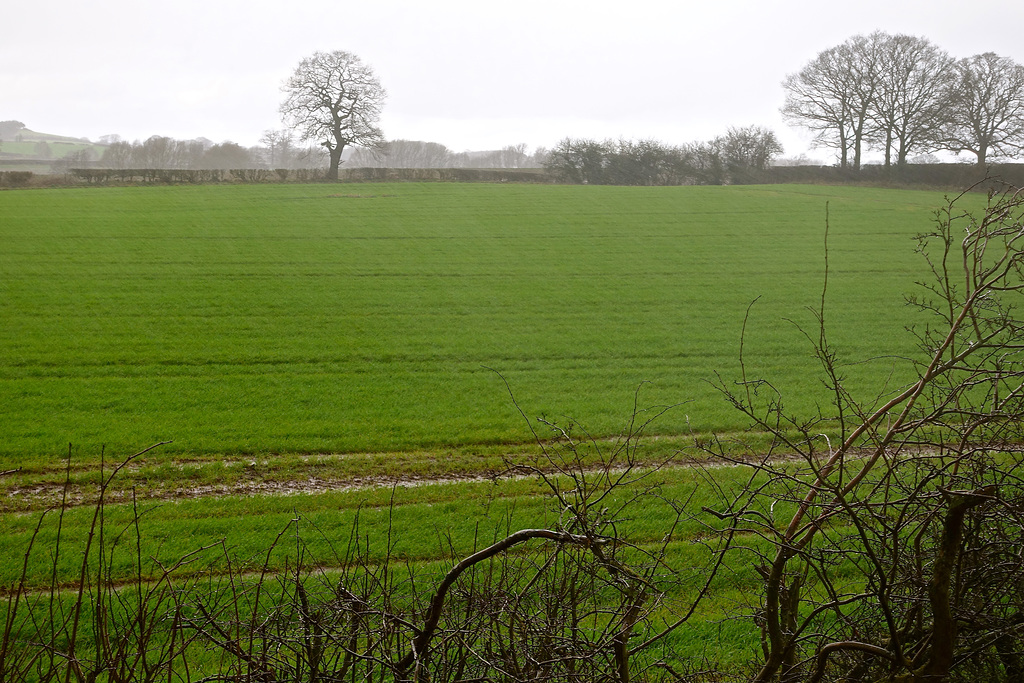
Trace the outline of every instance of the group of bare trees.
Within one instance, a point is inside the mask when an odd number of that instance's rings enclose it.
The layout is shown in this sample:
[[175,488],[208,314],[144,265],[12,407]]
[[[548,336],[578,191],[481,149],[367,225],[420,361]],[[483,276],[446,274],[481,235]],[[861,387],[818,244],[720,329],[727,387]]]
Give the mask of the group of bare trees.
[[[128,142],[121,140],[111,140],[99,161],[99,166],[112,169],[218,169],[281,168],[285,169],[315,167],[319,166],[322,160],[319,150],[308,151],[297,148],[288,132],[268,131],[260,141],[267,146],[247,148],[229,141],[215,144],[206,139],[178,140],[163,136],[153,136],[143,141]],[[83,162],[82,167],[90,165]]]
[[925,38],[876,32],[866,36],[858,35],[820,53],[797,73],[788,75],[782,84],[787,96],[781,112],[790,122],[814,132],[816,145],[835,149],[842,167],[860,168],[865,150],[884,152],[885,166],[904,166],[912,154],[924,154],[943,150],[974,154],[980,167],[993,158],[1012,158],[1024,149],[1024,66],[991,52],[957,60]]
[[722,184],[748,182],[758,173],[767,170],[773,159],[784,150],[773,132],[757,125],[740,128],[730,128],[726,134],[709,141],[673,146],[652,140],[620,141],[565,138],[548,153],[545,167],[564,182],[594,184],[641,185]]
[[525,168],[541,168],[546,157],[546,150],[540,148],[528,155],[526,143],[506,146],[499,150],[454,152],[443,144],[432,142],[404,140],[387,141],[375,149],[359,147],[346,160],[347,166],[363,168]]

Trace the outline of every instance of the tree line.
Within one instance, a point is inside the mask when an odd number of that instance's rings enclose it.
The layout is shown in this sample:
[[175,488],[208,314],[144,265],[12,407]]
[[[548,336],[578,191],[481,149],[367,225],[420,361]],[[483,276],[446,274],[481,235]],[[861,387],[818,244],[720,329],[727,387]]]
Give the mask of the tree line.
[[528,154],[526,143],[508,145],[498,150],[454,152],[441,143],[398,139],[386,142],[376,149],[363,147],[356,148],[345,162],[347,166],[361,168],[430,168],[434,169],[457,168],[542,168],[548,152],[542,147]]
[[[102,141],[108,144],[99,162],[100,167],[112,169],[181,169],[204,170],[245,169],[256,168],[283,169],[316,168],[322,166],[322,153],[318,148],[306,149],[297,147],[288,132],[267,131],[260,140],[265,146],[247,147],[228,141],[216,144],[206,139],[181,140],[155,135],[143,141],[129,142],[115,138]],[[87,158],[66,159],[70,167],[90,167],[92,160]]]
[[[61,169],[98,167],[116,170],[135,169],[191,170],[270,169],[300,169],[323,168],[327,160],[324,150],[319,147],[299,147],[288,130],[269,130],[260,138],[261,146],[245,147],[230,141],[215,144],[206,139],[178,140],[162,136],[153,136],[143,141],[128,142],[111,135],[100,141],[108,146],[98,161],[89,149],[73,153],[60,160]],[[441,143],[406,140],[395,140],[382,143],[378,148],[356,147],[345,159],[346,166],[358,168],[542,168],[548,151],[541,147],[529,154],[526,144],[509,145],[499,150],[454,152]]]
[[[287,96],[279,109],[286,129],[266,132],[259,147],[246,148],[231,142],[216,144],[204,139],[179,141],[157,135],[135,144],[113,139],[98,165],[108,168],[214,169],[251,168],[280,169],[328,167],[326,177],[337,180],[339,164],[372,168],[526,168],[543,166],[564,182],[636,185],[685,184],[724,184],[756,181],[783,150],[773,132],[759,126],[733,129],[709,141],[672,146],[655,140],[607,141],[566,137],[553,149],[527,154],[525,143],[493,151],[455,153],[439,143],[402,140],[387,141],[378,125],[386,93],[371,68],[350,52],[334,51],[305,58],[281,87]],[[925,38],[877,32],[856,36],[822,52],[782,83],[786,98],[781,110],[788,123],[812,131],[815,146],[836,150],[840,169],[860,170],[866,150],[883,152],[885,167],[905,167],[912,157],[939,151],[973,154],[983,169],[990,160],[1012,159],[1024,150],[1024,66],[991,52],[957,60]],[[84,158],[70,158],[65,165],[87,167],[93,162]]]
[[[292,169],[323,168],[327,160],[324,150],[318,147],[299,147],[288,130],[270,130],[259,139],[263,146],[246,147],[230,142],[215,144],[206,139],[178,140],[161,136],[153,136],[143,141],[128,142],[122,140],[106,141],[108,145],[97,165],[109,169],[217,170],[242,169]],[[428,168],[435,169],[458,168],[541,168],[548,151],[541,147],[529,154],[526,144],[509,145],[499,150],[454,152],[441,143],[409,140],[395,140],[382,143],[378,148],[356,147],[345,157],[345,165],[354,168]],[[86,153],[68,158],[67,168],[89,168],[94,159]]]
[[757,126],[739,127],[730,128],[727,133],[709,141],[678,145],[670,145],[654,140],[602,140],[564,137],[548,154],[544,165],[555,177],[564,182],[588,184],[643,185],[723,184],[751,182],[768,169],[773,159],[784,151],[773,131]]
[[537,150],[531,157],[525,154],[525,144],[509,146],[495,152],[454,154],[441,144],[399,140],[388,143],[378,125],[386,92],[370,67],[349,51],[317,52],[302,61],[281,88],[287,96],[280,108],[283,122],[305,142],[319,142],[331,160],[326,177],[335,180],[346,149],[354,149],[347,163],[352,166],[371,167],[444,168],[462,166],[517,168],[542,165],[562,182],[635,185],[720,184],[749,181],[751,175],[766,170],[772,159],[783,151],[774,133],[761,127],[732,128],[724,135],[707,142],[673,146],[651,140],[629,141],[605,141],[565,138],[551,150]]
[[837,150],[840,167],[859,169],[866,150],[882,151],[885,167],[906,165],[909,155],[945,151],[974,154],[981,168],[992,158],[1013,158],[1024,149],[1024,68],[1012,60],[990,52],[958,60],[923,37],[892,35],[879,31],[866,36],[858,35],[818,54],[798,72],[787,76],[783,82],[786,98],[781,112],[790,123],[813,132],[815,145]]

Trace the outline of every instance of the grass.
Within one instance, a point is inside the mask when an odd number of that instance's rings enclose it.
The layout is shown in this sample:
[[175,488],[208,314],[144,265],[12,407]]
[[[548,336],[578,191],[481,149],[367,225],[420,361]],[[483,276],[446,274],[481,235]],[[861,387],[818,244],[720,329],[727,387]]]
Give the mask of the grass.
[[[200,586],[226,585],[217,577],[231,565],[234,582],[253,582],[267,573],[267,600],[274,600],[277,582],[295,574],[298,557],[311,575],[310,581],[332,586],[352,541],[367,545],[366,560],[372,565],[388,558],[395,568],[422,592],[429,592],[457,559],[519,528],[555,526],[558,513],[549,494],[535,480],[513,479],[492,483],[430,485],[412,488],[384,488],[287,497],[195,499],[170,503],[116,504],[103,507],[101,524],[94,525],[95,509],[85,506],[51,513],[40,521],[37,514],[6,515],[5,542],[12,551],[0,566],[0,586],[14,588],[19,582],[25,560],[27,602],[48,595],[67,604],[60,613],[70,613],[89,542],[89,595],[100,580],[124,593],[128,607],[133,607],[132,591],[146,592],[180,557],[191,557],[172,577],[176,589],[200,590],[196,595],[214,601]],[[641,546],[659,546],[675,515],[670,503],[687,499],[692,506],[716,505],[715,495],[693,468],[673,468],[655,474],[644,485],[657,485],[658,496],[638,509],[635,501],[617,527],[619,532]],[[744,662],[736,648],[756,645],[756,630],[720,622],[743,597],[731,584],[753,572],[740,564],[722,583],[720,596],[701,609],[694,628],[670,638],[665,645],[687,656],[708,652],[728,664]],[[705,579],[700,569],[709,560],[706,548],[697,540],[707,529],[695,519],[686,519],[677,527],[664,564],[679,571],[680,587],[666,598],[676,610]],[[719,485],[727,489],[744,485],[749,474],[734,468],[716,474]],[[732,633],[728,648],[708,647],[702,636],[717,630]],[[613,509],[634,495],[637,487],[628,487],[602,503]],[[189,659],[191,669],[217,668],[216,662],[207,662],[200,647]],[[516,554],[536,552],[546,542],[536,540]],[[22,558],[30,538],[34,538],[34,553]],[[92,629],[91,604],[84,615],[86,627]],[[277,537],[277,547],[271,552],[267,549]]]
[[[291,539],[301,536],[304,548],[327,566],[337,566],[336,548],[345,546],[358,520],[359,532],[379,542],[374,559],[380,559],[389,524],[395,528],[395,555],[415,561],[431,561],[443,558],[447,546],[466,556],[477,546],[518,528],[551,527],[558,513],[545,489],[532,479],[513,479],[494,482],[432,484],[412,487],[374,487],[368,489],[282,496],[227,496],[105,505],[104,522],[108,539],[126,533],[130,538],[137,513],[146,548],[166,566],[197,548],[225,545],[234,557],[263,559],[262,555],[277,534],[287,529]],[[58,532],[62,538],[62,562],[58,570],[58,583],[74,583],[94,518],[94,506],[79,506],[60,513],[51,510],[39,528],[36,545],[47,550],[56,547]],[[673,468],[658,473],[646,485],[658,483],[660,493],[672,501],[689,500],[693,509],[715,504],[711,488],[702,485],[699,473],[689,468]],[[672,524],[673,512],[670,506],[647,504],[642,514],[625,520],[619,530],[636,542],[658,542]],[[5,514],[4,544],[11,548],[25,548],[38,527],[38,513]],[[109,576],[113,581],[127,581],[135,575],[134,541],[124,544]],[[53,565],[49,551],[35,552],[29,564],[30,585],[46,586]],[[0,563],[0,586],[14,586],[22,569],[22,553],[11,553],[9,562]],[[696,520],[688,520],[677,528],[677,536],[684,544],[705,530]],[[719,484],[741,486],[749,473],[738,469],[721,470]],[[293,539],[272,559],[272,569],[281,570],[295,546]],[[158,565],[149,566],[150,580],[160,573]],[[790,509],[789,504],[779,507],[779,515]],[[637,489],[626,489],[615,501]]]
[[[380,508],[379,492],[278,498],[263,496],[280,482],[382,482],[499,472],[509,453],[534,454],[530,431],[503,383],[505,379],[528,417],[578,418],[595,438],[615,436],[627,425],[634,406],[681,404],[653,423],[642,453],[652,460],[689,446],[692,432],[737,432],[746,427],[709,382],[738,378],[739,335],[750,303],[745,358],[748,376],[767,375],[806,412],[821,400],[814,361],[796,323],[811,327],[821,291],[826,204],[829,212],[829,319],[839,346],[853,359],[882,356],[880,361],[847,367],[852,387],[883,386],[894,360],[912,349],[902,329],[902,297],[920,268],[911,237],[929,227],[931,210],[942,202],[936,193],[827,187],[646,188],[393,184],[353,185],[110,188],[0,193],[0,349],[0,468],[22,470],[1,480],[6,548],[23,547],[39,510],[58,502],[66,475],[77,503],[94,499],[101,459],[109,463],[154,441],[174,440],[139,459],[119,477],[110,500],[168,498],[146,513],[157,545],[174,556],[223,538],[245,555],[264,543],[296,514],[326,516],[335,534],[349,533],[336,511],[358,503]],[[442,518],[478,520],[482,484],[436,489],[464,502]],[[432,488],[403,489],[414,520],[433,510]],[[90,514],[85,506],[65,514],[73,538],[83,539]],[[187,499],[232,492],[250,495]],[[517,505],[536,511],[528,496]]]
[[[75,586],[95,511],[86,504],[39,518],[39,510],[58,500],[70,441],[72,495],[91,501],[101,459],[108,463],[153,441],[174,439],[126,468],[103,515],[108,577],[114,583],[153,580],[165,566],[203,546],[210,550],[182,573],[232,561],[285,569],[298,548],[330,569],[357,527],[380,553],[388,536],[426,585],[456,558],[511,529],[551,525],[558,513],[533,480],[514,480],[267,496],[262,484],[310,480],[373,482],[495,472],[510,453],[528,458],[537,451],[504,381],[527,416],[578,417],[601,448],[627,425],[634,406],[680,404],[652,424],[643,451],[652,459],[686,447],[694,432],[740,432],[746,426],[711,385],[720,372],[726,383],[739,377],[739,339],[746,317],[746,376],[767,376],[805,414],[826,401],[801,326],[812,329],[823,277],[825,210],[830,217],[828,323],[845,358],[874,360],[844,367],[854,391],[896,386],[910,376],[903,357],[912,352],[903,298],[924,268],[912,244],[943,200],[937,193],[826,187],[644,188],[394,184],[357,185],[114,188],[0,193],[0,401],[0,469],[23,468],[2,480],[0,587],[17,583],[29,539],[41,523],[25,577],[31,587]],[[694,657],[708,648],[724,663],[742,664],[757,645],[755,628],[732,618],[749,607],[746,587],[757,585],[752,564],[731,565],[694,625],[667,644]],[[695,511],[716,501],[693,469],[672,467],[658,474],[664,499]],[[670,506],[646,505],[619,528],[634,543],[657,543],[671,524]],[[706,528],[688,518],[677,529],[667,560],[677,567],[700,567]],[[715,484],[729,489],[745,483],[744,471],[715,470]],[[141,554],[136,552],[132,493],[139,494]],[[253,495],[201,495],[250,487]],[[283,531],[279,552],[266,556],[267,546]],[[781,502],[770,511],[785,520],[791,506]]]
[[[146,461],[232,456],[467,449],[528,442],[530,433],[508,396],[501,372],[528,416],[577,417],[596,435],[615,434],[629,417],[638,385],[641,405],[682,404],[653,427],[661,435],[742,429],[743,425],[708,383],[718,373],[735,379],[741,327],[748,304],[757,299],[747,325],[747,372],[770,375],[808,410],[823,397],[812,392],[814,363],[799,331],[787,319],[811,327],[821,288],[826,203],[831,211],[829,316],[838,345],[851,359],[907,354],[902,302],[920,268],[911,237],[929,227],[931,211],[942,202],[938,193],[826,187],[645,188],[398,184],[360,185],[117,188],[2,192],[0,232],[0,399],[6,410],[0,429],[0,463],[36,470],[49,468],[75,443],[76,460],[95,465],[103,447],[120,456],[155,441],[174,440]],[[853,383],[876,387],[893,364],[887,360],[850,368]]]

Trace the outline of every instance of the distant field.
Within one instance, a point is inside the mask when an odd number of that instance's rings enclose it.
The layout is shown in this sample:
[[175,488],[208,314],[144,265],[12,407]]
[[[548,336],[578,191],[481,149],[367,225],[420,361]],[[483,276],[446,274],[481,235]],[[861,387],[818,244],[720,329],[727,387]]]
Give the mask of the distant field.
[[[87,142],[48,141],[49,155],[53,158],[62,158],[68,154],[84,149],[95,149],[101,155],[104,148]],[[3,141],[0,151],[6,154],[25,156],[34,156],[37,152],[36,145],[41,141],[23,141],[19,142],[9,141]]]
[[[72,153],[87,149],[92,151],[93,159],[101,158],[107,146],[68,137],[34,132],[24,128],[18,135],[18,140],[6,139],[0,141],[0,171],[31,171],[35,173],[51,173],[51,162],[56,159],[62,159]],[[36,145],[44,141],[48,146],[43,158],[36,165],[28,162],[40,155]]]
[[716,377],[739,378],[738,349],[745,310],[753,300],[745,351],[748,375],[766,375],[791,394],[789,405],[809,412],[822,396],[808,345],[792,322],[811,327],[822,288],[826,203],[831,216],[828,316],[837,346],[849,360],[880,359],[848,368],[853,386],[877,390],[894,366],[892,357],[912,352],[903,297],[924,272],[911,237],[929,228],[939,193],[841,187],[779,186],[646,188],[432,184],[159,187],[14,191],[0,192],[0,466],[48,470],[73,446],[79,458],[96,462],[102,449],[120,456],[156,441],[174,440],[148,457],[150,462],[252,455],[495,449],[531,440],[498,373],[502,373],[528,416],[576,417],[596,436],[615,434],[627,423],[639,384],[641,406],[682,403],[652,426],[654,434],[741,430],[745,425],[708,383]]

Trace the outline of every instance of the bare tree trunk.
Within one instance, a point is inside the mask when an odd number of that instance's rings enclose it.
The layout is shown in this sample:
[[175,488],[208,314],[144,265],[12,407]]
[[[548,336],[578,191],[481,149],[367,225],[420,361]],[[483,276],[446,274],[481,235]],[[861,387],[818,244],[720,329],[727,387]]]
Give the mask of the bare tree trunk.
[[340,166],[342,153],[344,148],[342,145],[338,145],[331,147],[325,144],[329,152],[330,164],[325,177],[328,180],[332,180],[337,181],[339,178],[339,168]]
[[931,656],[921,680],[938,682],[948,680],[953,661],[953,656],[956,637],[956,623],[952,614],[950,602],[950,585],[955,563],[959,555],[964,518],[968,510],[991,499],[994,488],[956,495],[953,499],[945,518],[933,575],[928,592],[933,614],[933,625],[931,641]]

